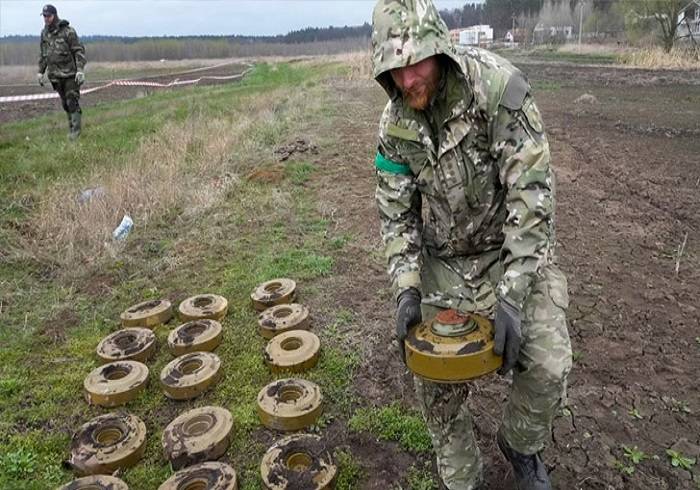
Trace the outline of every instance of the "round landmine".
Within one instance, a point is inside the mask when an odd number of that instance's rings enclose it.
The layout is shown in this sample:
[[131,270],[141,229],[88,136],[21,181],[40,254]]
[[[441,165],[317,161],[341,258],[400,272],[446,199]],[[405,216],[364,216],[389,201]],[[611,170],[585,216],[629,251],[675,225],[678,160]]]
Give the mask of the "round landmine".
[[172,309],[170,301],[166,300],[152,300],[137,304],[124,311],[120,316],[123,327],[143,327],[152,328],[156,326],[168,322],[172,317]]
[[293,372],[303,372],[315,366],[318,361],[320,349],[320,340],[314,333],[303,330],[294,330],[279,334],[270,340],[265,348],[264,356],[265,360],[272,372],[290,371]]
[[270,383],[260,391],[257,398],[258,414],[262,424],[269,428],[284,431],[294,431],[310,426],[318,419],[322,411],[322,397],[319,386],[310,381],[299,379],[284,379]]
[[144,390],[148,382],[149,370],[145,364],[135,361],[118,361],[100,366],[94,370],[84,379],[84,394],[87,402],[92,405],[111,407],[122,405],[135,398]]
[[78,475],[105,474],[111,474],[116,470],[134,466],[142,457],[145,449],[146,435],[146,425],[137,417],[130,414],[119,414],[109,413],[95,418],[83,425],[74,435],[71,442],[71,456],[68,463]]
[[222,327],[220,323],[215,320],[206,319],[191,321],[183,324],[171,331],[168,337],[168,346],[170,351],[174,356],[178,356],[197,351],[213,351],[222,342]]
[[194,398],[207,390],[219,380],[221,363],[218,356],[209,352],[193,352],[176,358],[163,368],[160,375],[161,384],[166,395],[170,398],[178,400],[184,400]]
[[233,425],[233,419],[231,413],[224,408],[211,406],[194,409],[180,415],[167,426],[163,434],[162,441],[165,458],[170,461],[173,468],[178,469],[198,463],[210,460],[215,460],[224,454],[230,443],[230,435]]
[[206,462],[183,469],[177,472],[166,481],[160,485],[158,490],[234,490],[238,489],[236,472],[232,467],[224,463],[214,462]]
[[222,296],[211,294],[204,294],[190,297],[181,302],[178,308],[179,316],[181,320],[186,322],[190,321],[207,319],[220,320],[225,316],[228,310],[228,301]]
[[258,317],[259,331],[264,338],[269,339],[283,332],[294,330],[306,330],[310,328],[310,324],[309,311],[307,307],[300,304],[293,303],[274,306],[263,311]]
[[91,475],[74,480],[58,488],[57,490],[128,490],[127,484],[120,479],[109,475]]
[[136,327],[119,330],[113,333],[101,340],[96,349],[97,355],[103,363],[125,360],[130,360],[144,362],[151,358],[155,351],[156,341],[156,337],[152,330],[145,328]]
[[491,321],[478,315],[462,313],[450,309],[441,311],[433,320],[421,324],[411,330],[405,342],[406,362],[408,368],[418,376],[437,383],[457,383],[480,377],[496,370],[502,366],[502,357],[495,355],[493,351],[494,330]]
[[275,305],[291,303],[294,299],[296,291],[296,282],[290,279],[282,278],[268,281],[257,287],[251,294],[252,304],[257,311],[262,311]]
[[319,436],[304,434],[298,434],[285,437],[274,444],[264,456],[261,465],[261,475],[265,488],[273,490],[319,490],[331,488],[337,471],[330,452]]

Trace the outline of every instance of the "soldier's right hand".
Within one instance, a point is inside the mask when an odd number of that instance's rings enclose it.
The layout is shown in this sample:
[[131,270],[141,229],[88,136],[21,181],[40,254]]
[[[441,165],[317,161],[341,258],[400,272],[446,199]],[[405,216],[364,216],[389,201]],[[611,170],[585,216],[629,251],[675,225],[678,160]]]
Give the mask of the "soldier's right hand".
[[405,347],[404,342],[407,336],[409,329],[415,325],[421,322],[421,294],[416,288],[408,288],[399,295],[397,301],[397,313],[396,334],[399,350],[402,360],[405,365]]
[[42,73],[37,73],[37,80],[40,86],[44,87],[44,74]]

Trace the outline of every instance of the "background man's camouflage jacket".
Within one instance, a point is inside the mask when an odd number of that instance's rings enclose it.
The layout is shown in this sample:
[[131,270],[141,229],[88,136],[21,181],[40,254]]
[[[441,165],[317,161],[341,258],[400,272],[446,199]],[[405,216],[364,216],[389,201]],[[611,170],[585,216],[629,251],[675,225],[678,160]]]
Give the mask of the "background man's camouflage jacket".
[[86,63],[85,51],[75,30],[69,24],[68,20],[57,20],[50,25],[44,27],[41,33],[39,65],[39,73],[46,71],[47,77],[51,80],[74,77],[77,71],[83,71]]
[[[391,98],[382,115],[379,133],[379,150],[375,160],[378,180],[376,193],[390,274],[396,295],[410,286],[420,289],[422,253],[441,258],[468,257],[473,267],[465,273],[465,281],[478,279],[498,263],[503,272],[497,287],[496,295],[521,308],[528,295],[535,276],[551,259],[553,244],[554,179],[550,167],[549,150],[540,113],[529,93],[530,87],[521,72],[504,59],[480,49],[469,49],[458,53],[450,42],[447,29],[432,3],[424,0],[384,0],[377,3],[374,15],[374,74]],[[441,84],[431,106],[424,111],[416,111],[404,104],[390,76],[389,70],[413,64],[432,55],[441,55],[444,67]],[[426,213],[422,213],[423,197],[427,205]]]

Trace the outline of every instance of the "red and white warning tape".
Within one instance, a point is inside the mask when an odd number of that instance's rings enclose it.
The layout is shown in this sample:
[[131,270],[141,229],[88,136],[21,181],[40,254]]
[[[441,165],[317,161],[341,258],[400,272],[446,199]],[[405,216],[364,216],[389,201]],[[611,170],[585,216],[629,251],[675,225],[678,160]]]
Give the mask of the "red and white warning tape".
[[[87,94],[114,86],[124,86],[147,87],[164,88],[196,84],[204,80],[232,80],[243,77],[251,69],[250,68],[239,74],[227,76],[204,76],[196,79],[188,80],[175,80],[168,83],[164,83],[134,80],[115,80],[100,86],[81,90],[81,95]],[[6,96],[0,97],[0,103],[18,102],[39,100],[57,98],[58,94],[54,92],[48,93],[32,94],[26,95]]]

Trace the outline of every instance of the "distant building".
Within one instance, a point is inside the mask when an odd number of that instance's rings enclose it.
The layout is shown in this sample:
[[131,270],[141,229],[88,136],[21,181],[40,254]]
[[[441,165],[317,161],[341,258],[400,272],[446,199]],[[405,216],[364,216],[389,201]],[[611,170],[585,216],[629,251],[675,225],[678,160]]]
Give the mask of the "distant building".
[[689,37],[700,38],[700,0],[693,0],[682,10],[678,17],[678,37]]
[[475,46],[491,44],[494,40],[493,33],[493,29],[488,25],[477,25],[464,28],[451,30],[450,35],[453,43],[461,45],[470,45]]
[[533,35],[535,43],[563,43],[573,39],[573,26],[569,25],[546,25],[538,22],[533,31]]

